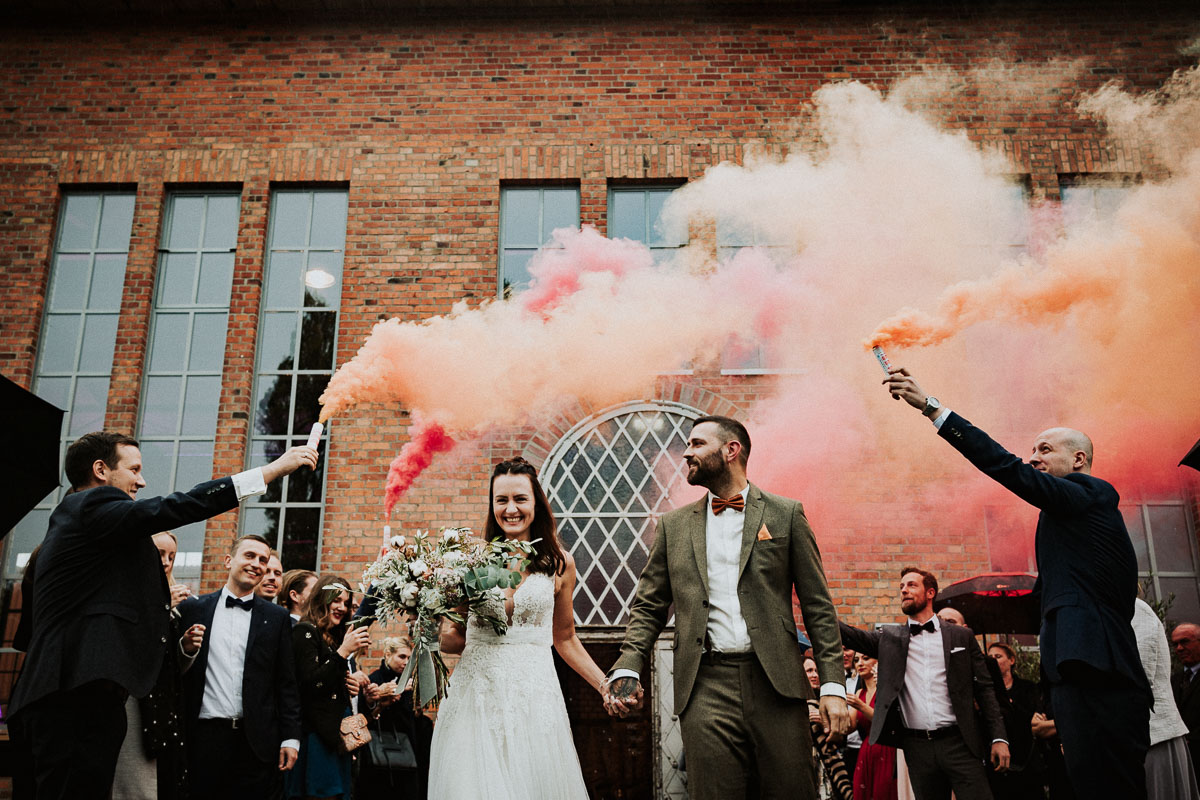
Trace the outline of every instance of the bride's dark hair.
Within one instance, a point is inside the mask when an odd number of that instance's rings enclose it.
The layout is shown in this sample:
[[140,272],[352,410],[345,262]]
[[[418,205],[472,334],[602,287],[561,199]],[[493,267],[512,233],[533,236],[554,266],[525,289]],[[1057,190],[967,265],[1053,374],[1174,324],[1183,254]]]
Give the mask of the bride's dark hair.
[[525,475],[529,477],[534,499],[534,516],[530,528],[530,540],[537,540],[534,546],[535,554],[531,560],[530,571],[557,575],[561,574],[567,562],[557,537],[556,524],[546,496],[538,480],[536,468],[523,458],[517,456],[497,464],[493,471],[489,485],[488,500],[488,513],[484,531],[486,540],[490,541],[504,538],[504,534],[496,520],[493,505],[493,492],[495,479],[502,475]]

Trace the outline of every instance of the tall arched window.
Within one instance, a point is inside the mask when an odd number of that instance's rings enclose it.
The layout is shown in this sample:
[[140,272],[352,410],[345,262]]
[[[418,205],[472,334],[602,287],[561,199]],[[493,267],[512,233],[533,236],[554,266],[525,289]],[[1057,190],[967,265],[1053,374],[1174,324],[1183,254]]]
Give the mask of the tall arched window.
[[692,420],[702,415],[698,410],[677,403],[654,401],[616,406],[580,422],[557,443],[544,464],[545,487],[558,522],[560,539],[576,560],[579,581],[574,599],[575,618],[580,625],[622,625],[629,620],[629,608],[640,573],[645,564],[657,517],[679,504],[686,483],[682,457]]

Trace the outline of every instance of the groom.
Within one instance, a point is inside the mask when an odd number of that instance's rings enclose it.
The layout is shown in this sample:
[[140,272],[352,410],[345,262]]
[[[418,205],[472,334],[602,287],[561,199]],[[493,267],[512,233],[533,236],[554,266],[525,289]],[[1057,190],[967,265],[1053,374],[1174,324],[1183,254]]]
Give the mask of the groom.
[[765,493],[746,481],[746,465],[752,444],[744,425],[728,417],[709,416],[695,420],[684,455],[688,482],[709,489],[706,498],[662,516],[638,586],[621,655],[612,669],[606,702],[609,713],[622,715],[641,701],[639,678],[674,605],[674,701],[688,762],[689,794],[693,800],[735,800],[746,797],[816,799],[807,701],[812,691],[805,674],[792,608],[792,590],[796,591],[821,676],[820,716],[826,730],[842,734],[849,730],[838,625],[815,540],[799,502]]

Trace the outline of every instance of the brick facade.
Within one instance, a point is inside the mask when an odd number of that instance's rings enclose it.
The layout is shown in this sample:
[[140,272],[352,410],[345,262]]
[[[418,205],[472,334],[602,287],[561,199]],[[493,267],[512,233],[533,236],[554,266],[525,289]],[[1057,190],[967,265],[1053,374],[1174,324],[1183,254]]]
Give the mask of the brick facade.
[[[1194,60],[1182,53],[1198,21],[1187,4],[1151,3],[1135,12],[1120,4],[935,4],[910,6],[821,3],[711,10],[705,6],[535,8],[501,12],[484,3],[469,9],[309,13],[289,22],[238,10],[229,18],[118,15],[115,20],[70,29],[45,20],[9,25],[0,38],[0,269],[0,371],[27,386],[33,375],[58,202],[64,188],[136,186],[137,200],[107,419],[108,428],[131,429],[136,423],[165,191],[175,186],[238,186],[242,205],[215,458],[217,475],[241,470],[245,463],[270,188],[300,184],[349,187],[349,215],[337,363],[348,361],[377,320],[393,316],[411,320],[445,312],[459,299],[475,302],[496,296],[499,192],[505,181],[568,181],[580,186],[582,221],[604,231],[609,180],[689,180],[720,161],[741,161],[749,147],[781,152],[807,143],[801,121],[813,91],[831,81],[856,80],[884,89],[927,69],[969,72],[969,91],[925,99],[945,124],[1006,157],[1014,174],[1028,175],[1034,201],[1057,200],[1060,174],[1155,172],[1137,151],[1108,144],[1094,123],[1071,110],[1076,96],[1116,78],[1135,90],[1151,89]],[[387,464],[406,439],[407,416],[372,406],[333,422],[322,560],[322,570],[351,575],[376,551]],[[978,531],[827,532],[826,558],[835,595],[854,622],[893,616],[895,561],[917,550],[946,583],[988,569],[987,547]],[[521,451],[537,462],[588,409],[542,429],[499,432],[434,465],[394,514],[415,527],[481,519],[487,466],[497,456]],[[703,371],[661,381],[657,395],[707,410],[745,411],[773,384],[771,376],[729,376]],[[212,522],[205,554],[205,588],[220,583],[219,556],[238,525],[232,513]],[[1013,96],[1013,80],[1040,81],[1044,91]],[[852,551],[877,532],[869,557]]]

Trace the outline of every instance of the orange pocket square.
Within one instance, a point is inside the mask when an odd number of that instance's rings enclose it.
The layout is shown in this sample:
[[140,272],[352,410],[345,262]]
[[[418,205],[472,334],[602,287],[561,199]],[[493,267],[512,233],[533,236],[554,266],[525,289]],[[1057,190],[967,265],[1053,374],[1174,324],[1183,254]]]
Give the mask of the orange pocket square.
[[766,526],[765,527],[765,523],[760,529],[757,535],[757,541],[763,541],[772,540],[773,538]]

